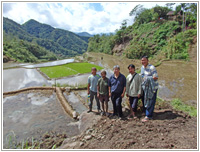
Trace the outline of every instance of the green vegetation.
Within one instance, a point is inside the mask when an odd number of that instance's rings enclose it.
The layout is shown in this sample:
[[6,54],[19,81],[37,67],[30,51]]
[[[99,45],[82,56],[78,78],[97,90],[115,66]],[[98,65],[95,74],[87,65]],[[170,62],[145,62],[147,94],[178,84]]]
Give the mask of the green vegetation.
[[168,18],[168,12],[172,11],[172,7],[175,3],[169,3],[164,7],[160,6],[156,6],[150,9],[143,8],[143,5],[138,5],[131,11],[129,15],[134,17],[134,24],[127,27],[127,23],[125,19],[122,23],[120,29],[116,30],[116,34],[104,35],[96,35],[89,39],[88,52],[100,52],[108,54],[115,54],[114,46],[122,45],[121,52],[123,52],[123,55],[129,58],[139,59],[142,55],[148,55],[149,57],[153,57],[159,54],[165,54],[166,58],[173,59],[188,59],[188,49],[190,44],[192,44],[192,40],[197,36],[196,28],[197,16],[197,3],[182,3],[176,7],[172,14],[173,17]]
[[50,61],[55,60],[59,57],[57,55],[36,44],[28,42],[29,41],[24,41],[14,37],[13,36],[11,40],[9,37],[5,32],[4,35],[4,40],[3,51],[3,55],[5,55],[18,61],[19,62],[33,62]]
[[99,70],[104,69],[101,67],[93,64],[87,63],[70,63],[68,64],[62,65],[50,67],[43,67],[39,69],[44,73],[50,78],[55,78],[64,77],[72,75],[87,73],[89,73],[90,72],[92,67],[96,67],[98,71]]
[[167,44],[164,48],[163,46],[163,50],[166,54],[166,57],[169,59],[189,59],[188,49],[190,44],[192,44],[193,40],[193,37],[197,35],[197,30],[195,29],[190,29],[192,30],[188,30],[183,33],[183,32],[180,33],[173,37],[168,40],[168,46]]
[[182,111],[187,113],[191,116],[195,116],[196,118],[197,114],[197,109],[195,107],[187,105],[180,101],[182,100],[179,99],[175,99],[171,101],[171,104],[174,109]]
[[89,40],[88,47],[87,51],[90,52],[100,52],[108,54],[112,54],[112,52],[111,51],[115,44],[114,38],[112,34],[108,35],[104,34],[102,36],[98,35],[94,35],[96,36],[90,38]]
[[[7,51],[7,53],[3,53],[14,59],[18,60],[20,62],[35,62],[39,59],[41,58],[46,61],[52,60],[56,58],[60,58],[58,59],[75,56],[81,54],[83,54],[87,49],[87,45],[89,37],[79,36],[69,31],[58,29],[56,29],[48,25],[44,24],[42,24],[34,20],[30,20],[24,24],[22,25],[18,24],[15,22],[9,19],[4,17],[3,20],[3,38],[4,36],[3,42],[5,47],[3,50],[4,52]],[[36,55],[27,47],[27,45],[35,47],[34,51],[37,51],[37,53],[41,53],[42,55]],[[13,50],[6,50],[6,47],[9,47]],[[23,42],[26,46],[25,46],[19,43]],[[17,56],[16,54],[17,51]],[[27,59],[24,58],[29,58]]]

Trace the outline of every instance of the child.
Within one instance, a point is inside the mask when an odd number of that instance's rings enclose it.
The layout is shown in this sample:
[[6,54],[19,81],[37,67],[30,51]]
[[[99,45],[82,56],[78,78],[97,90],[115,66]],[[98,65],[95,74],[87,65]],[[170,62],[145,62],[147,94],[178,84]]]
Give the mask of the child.
[[[103,70],[101,72],[101,77],[98,81],[97,88],[97,95],[102,105],[102,110],[104,111],[100,114],[103,115],[109,116],[108,109],[109,93],[108,84],[109,80],[106,76],[106,72],[107,71]],[[105,109],[104,107],[105,104]]]

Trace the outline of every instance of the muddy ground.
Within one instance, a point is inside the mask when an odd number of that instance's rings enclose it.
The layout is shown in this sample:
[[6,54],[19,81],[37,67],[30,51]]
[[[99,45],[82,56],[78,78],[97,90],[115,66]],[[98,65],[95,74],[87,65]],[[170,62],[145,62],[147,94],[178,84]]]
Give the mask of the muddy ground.
[[154,120],[149,120],[151,121],[144,123],[140,121],[143,117],[140,112],[137,119],[130,119],[124,118],[124,120],[117,119],[113,119],[105,116],[102,116],[98,122],[80,135],[71,138],[67,138],[63,143],[60,149],[197,149],[197,120],[195,117],[191,117],[184,113],[175,111],[170,107],[165,106],[165,109],[159,109],[162,107],[158,106],[157,107],[154,114]]

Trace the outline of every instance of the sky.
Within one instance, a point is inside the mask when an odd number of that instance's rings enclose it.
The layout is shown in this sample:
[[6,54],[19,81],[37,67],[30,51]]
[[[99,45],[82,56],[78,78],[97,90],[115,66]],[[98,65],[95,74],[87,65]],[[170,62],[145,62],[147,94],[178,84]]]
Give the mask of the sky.
[[58,3],[52,2],[16,2],[12,3],[5,2],[3,5],[3,16],[8,18],[20,24],[24,23],[31,19],[33,19],[41,23],[48,24],[55,28],[59,28],[71,31],[76,33],[83,32],[87,32],[91,34],[112,33],[119,29],[123,20],[127,20],[128,25],[133,24],[133,17],[128,16],[130,12],[136,5],[140,4],[144,6],[144,8],[151,8],[157,5],[164,6],[167,2],[139,2],[141,3],[135,2],[94,2],[90,3],[86,2],[62,2]]

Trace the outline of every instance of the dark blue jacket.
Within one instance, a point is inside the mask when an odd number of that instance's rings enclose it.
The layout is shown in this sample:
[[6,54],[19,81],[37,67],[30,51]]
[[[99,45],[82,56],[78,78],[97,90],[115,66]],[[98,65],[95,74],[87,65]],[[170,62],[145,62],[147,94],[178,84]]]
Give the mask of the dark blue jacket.
[[111,87],[111,93],[117,93],[122,94],[124,89],[125,86],[126,88],[126,77],[122,74],[120,73],[117,79],[115,78],[114,74],[110,77],[109,82],[109,87]]

